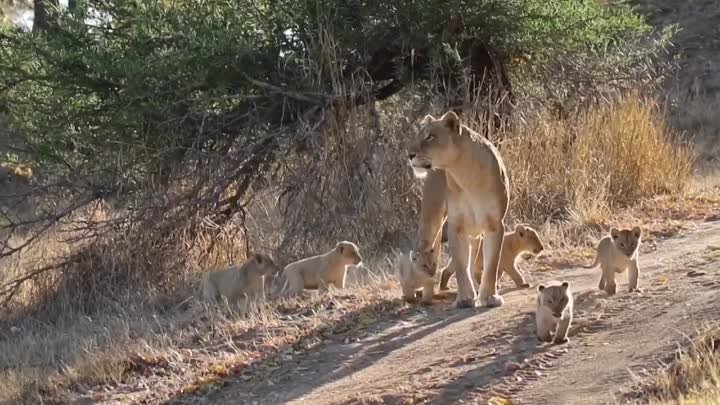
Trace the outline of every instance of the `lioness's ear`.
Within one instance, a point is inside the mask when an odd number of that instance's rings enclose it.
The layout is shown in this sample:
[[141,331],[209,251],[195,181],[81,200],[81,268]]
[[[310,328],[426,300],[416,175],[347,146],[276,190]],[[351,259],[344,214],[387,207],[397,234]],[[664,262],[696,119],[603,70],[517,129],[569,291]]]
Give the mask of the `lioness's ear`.
[[422,126],[426,126],[432,122],[437,120],[431,115],[427,115],[421,120],[420,125]]
[[458,115],[453,111],[449,111],[444,115],[442,119],[444,122],[445,126],[449,129],[454,133],[459,133],[460,125],[460,121]]
[[523,224],[517,224],[514,229],[515,231],[516,232],[523,231],[525,228]]
[[618,228],[614,227],[611,227],[610,232],[610,236],[611,234],[612,239],[617,239],[619,236],[619,232]]
[[642,232],[640,227],[639,226],[635,226],[632,230],[633,234],[634,234],[635,238],[639,238],[640,237]]
[[541,284],[539,286],[538,284],[537,291],[539,292],[544,290],[545,288],[545,286]]
[[345,253],[344,252],[344,246],[340,244],[339,243],[336,247],[337,252],[341,254]]

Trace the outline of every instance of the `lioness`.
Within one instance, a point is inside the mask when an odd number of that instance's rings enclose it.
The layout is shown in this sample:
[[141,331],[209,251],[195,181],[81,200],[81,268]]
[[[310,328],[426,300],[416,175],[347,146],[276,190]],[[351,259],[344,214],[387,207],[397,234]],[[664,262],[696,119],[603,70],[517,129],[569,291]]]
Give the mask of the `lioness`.
[[[527,253],[536,256],[544,250],[543,244],[536,230],[525,224],[518,224],[512,232],[505,233],[502,249],[501,257],[498,270],[498,281],[504,273],[508,274],[518,288],[529,288],[530,286],[525,280],[523,275],[517,268],[516,264],[517,260],[522,254]],[[442,270],[440,285],[440,290],[448,290],[447,284],[454,271],[453,266],[449,266]],[[473,273],[476,283],[480,284],[482,275],[482,266],[477,266],[473,268]],[[478,263],[482,263],[482,247],[479,253]]]
[[639,257],[638,249],[640,244],[641,232],[640,227],[636,226],[631,229],[620,229],[612,227],[609,235],[602,238],[597,247],[597,254],[594,263],[589,266],[584,267],[588,269],[596,268],[599,264],[602,269],[602,275],[598,287],[600,290],[604,290],[608,295],[614,295],[616,291],[615,273],[621,273],[628,269],[629,291],[642,291],[638,286],[639,272],[638,255]]
[[347,269],[350,265],[359,265],[362,261],[358,248],[353,242],[343,241],[337,243],[333,249],[327,253],[307,258],[288,264],[283,271],[285,282],[283,292],[290,296],[300,295],[306,289],[317,289],[321,291],[327,290],[331,284],[338,288],[345,288]]
[[536,314],[537,336],[540,341],[548,342],[552,341],[556,344],[568,343],[567,335],[573,318],[573,310],[574,300],[567,281],[561,283],[553,282],[547,285],[542,285],[537,286]]
[[202,290],[203,298],[208,301],[216,301],[221,298],[226,298],[229,303],[237,303],[242,299],[254,300],[256,299],[265,300],[265,294],[264,279],[266,275],[279,272],[279,269],[274,262],[268,255],[256,253],[240,267],[233,266],[220,270],[205,273],[202,280]]
[[479,305],[491,307],[503,305],[503,300],[496,290],[497,271],[504,235],[503,221],[508,209],[509,197],[509,183],[505,167],[497,150],[490,142],[461,123],[457,115],[451,111],[438,120],[428,114],[422,121],[419,139],[408,149],[408,157],[416,177],[425,178],[429,171],[440,169],[445,171],[447,184],[447,206],[449,243],[458,285],[458,292],[455,307],[472,307],[476,305],[476,291],[471,279],[469,258],[475,256],[479,238],[483,236],[483,274],[478,296]]

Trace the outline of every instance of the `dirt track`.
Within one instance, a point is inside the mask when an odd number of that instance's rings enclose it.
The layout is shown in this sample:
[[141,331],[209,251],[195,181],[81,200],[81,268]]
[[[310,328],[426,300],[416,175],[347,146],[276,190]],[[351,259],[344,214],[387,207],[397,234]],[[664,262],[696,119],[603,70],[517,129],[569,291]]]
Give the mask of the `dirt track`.
[[619,277],[618,295],[611,298],[596,290],[598,270],[573,269],[532,274],[533,286],[545,279],[566,279],[574,287],[576,302],[575,320],[569,345],[556,346],[538,343],[534,335],[534,289],[504,292],[506,303],[502,308],[457,310],[449,307],[450,299],[428,309],[419,308],[401,319],[374,325],[371,333],[358,341],[323,344],[306,355],[281,362],[270,374],[247,381],[234,381],[202,402],[216,404],[334,404],[485,404],[494,396],[510,400],[512,404],[581,404],[585,405],[614,403],[618,393],[630,388],[631,374],[654,368],[659,360],[665,360],[686,333],[692,333],[703,319],[717,319],[720,312],[720,276],[715,263],[720,256],[720,223],[703,223],[689,234],[660,243],[655,252],[641,256],[641,293],[628,293],[625,274]]

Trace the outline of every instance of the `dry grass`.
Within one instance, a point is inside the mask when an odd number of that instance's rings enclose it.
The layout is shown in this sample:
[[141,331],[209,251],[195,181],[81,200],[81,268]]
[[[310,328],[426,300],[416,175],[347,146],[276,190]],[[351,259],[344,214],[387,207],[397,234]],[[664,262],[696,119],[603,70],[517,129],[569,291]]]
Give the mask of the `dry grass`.
[[[273,302],[251,317],[243,317],[222,308],[207,308],[186,297],[191,296],[202,272],[244,259],[245,250],[236,233],[223,234],[215,241],[206,235],[176,233],[185,252],[163,251],[153,240],[115,233],[85,251],[78,262],[63,272],[50,272],[23,286],[0,334],[0,404],[62,403],[80,395],[108,400],[110,393],[141,383],[154,387],[148,394],[159,401],[183,392],[193,393],[213,386],[219,375],[248,373],[290,350],[300,350],[323,339],[343,338],[401,306],[398,286],[389,278],[395,264],[387,258],[387,246],[403,249],[397,235],[379,235],[376,230],[367,235],[383,238],[373,246],[386,245],[383,251],[360,247],[371,268],[352,273],[352,290],[328,295],[314,295],[302,301]],[[610,224],[648,222],[659,237],[677,225],[671,221],[702,218],[704,208],[719,206],[719,199],[676,194],[688,188],[693,158],[690,147],[677,143],[677,137],[666,127],[662,109],[634,94],[620,102],[563,122],[542,116],[512,133],[501,151],[511,173],[513,208],[507,222],[528,221],[537,226],[553,252],[548,265],[555,266],[565,259],[569,264],[587,261],[582,248]],[[356,222],[346,240],[358,235],[362,228],[388,222],[378,213],[411,215],[417,207],[407,167],[402,174],[396,157],[369,150],[383,162],[375,184],[362,183],[369,196],[382,196],[379,203],[367,204],[369,224],[358,223],[362,218],[340,218]],[[30,251],[5,262],[1,282],[85,247],[66,241],[73,233],[59,227]],[[278,211],[259,203],[249,225],[251,234],[260,236],[254,246],[268,251],[278,244]],[[408,127],[385,108],[381,119],[394,122],[384,134],[393,141],[392,150],[401,150]],[[108,207],[84,215],[101,220],[113,216]],[[392,230],[410,226],[396,217]],[[648,211],[664,215],[662,222],[645,215]],[[383,194],[383,186],[394,192]]]
[[664,369],[642,390],[643,402],[660,405],[676,404],[681,405],[715,405],[720,404],[720,326],[716,324],[709,324],[699,330],[698,334],[687,348],[679,350],[674,361]]
[[634,93],[617,103],[601,107],[594,111],[582,114],[575,120],[540,119],[522,129],[509,140],[502,153],[510,170],[513,199],[513,210],[516,217],[532,221],[565,220],[576,223],[605,223],[612,209],[620,205],[627,205],[651,196],[674,193],[684,190],[692,173],[693,154],[690,146],[679,143],[678,138],[667,126],[662,108]]

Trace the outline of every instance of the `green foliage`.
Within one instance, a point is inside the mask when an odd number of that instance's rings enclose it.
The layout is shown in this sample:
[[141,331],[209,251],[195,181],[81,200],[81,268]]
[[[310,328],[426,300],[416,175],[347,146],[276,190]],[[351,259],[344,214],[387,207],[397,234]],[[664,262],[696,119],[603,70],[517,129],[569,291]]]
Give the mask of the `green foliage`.
[[[341,70],[355,61],[360,65],[373,52],[381,48],[406,50],[427,47],[439,50],[445,42],[453,46],[466,37],[479,38],[494,46],[507,61],[514,56],[525,56],[535,64],[544,64],[560,55],[605,50],[622,41],[636,40],[649,29],[627,6],[604,7],[591,0],[518,0],[446,1],[432,0],[388,2],[384,1],[244,0],[229,2],[203,0],[106,2],[89,0],[77,15],[62,14],[59,28],[50,35],[4,31],[0,40],[0,88],[5,90],[13,127],[26,136],[40,161],[48,162],[65,160],[80,165],[89,160],[100,162],[125,151],[139,162],[154,160],[169,147],[203,148],[244,137],[252,144],[253,129],[287,124],[296,118],[291,112],[309,100],[281,96],[280,89],[308,95],[333,91],[333,68]],[[451,35],[446,28],[460,14],[465,30],[459,35]],[[99,15],[110,16],[111,21],[91,23],[87,18]],[[332,38],[333,58],[328,60],[328,36]],[[274,86],[260,86],[248,78]],[[86,152],[73,156],[71,150]]]

